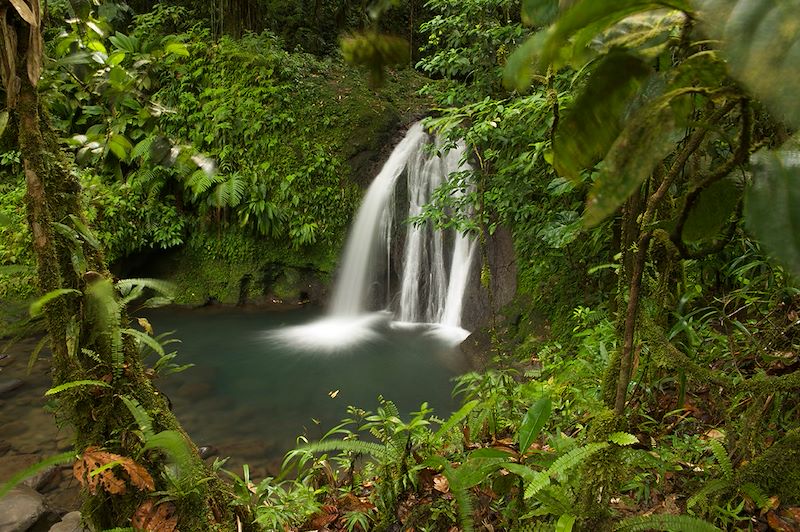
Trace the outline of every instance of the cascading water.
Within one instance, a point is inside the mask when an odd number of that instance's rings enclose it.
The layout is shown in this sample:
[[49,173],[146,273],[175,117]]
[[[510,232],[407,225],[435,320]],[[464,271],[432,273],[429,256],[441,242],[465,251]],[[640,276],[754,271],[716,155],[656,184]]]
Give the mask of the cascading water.
[[[399,324],[434,324],[455,341],[463,339],[468,333],[460,328],[464,297],[476,246],[473,238],[453,230],[435,230],[430,223],[414,224],[405,221],[422,213],[423,207],[431,201],[434,192],[452,173],[466,169],[462,162],[465,148],[463,142],[445,152],[441,141],[428,135],[420,123],[415,123],[396,147],[365,195],[349,235],[327,318],[286,333],[316,347],[325,346],[334,349],[370,338],[377,323],[385,322],[389,315]],[[399,280],[399,289],[392,285],[393,278]],[[402,243],[402,253],[392,248]]]

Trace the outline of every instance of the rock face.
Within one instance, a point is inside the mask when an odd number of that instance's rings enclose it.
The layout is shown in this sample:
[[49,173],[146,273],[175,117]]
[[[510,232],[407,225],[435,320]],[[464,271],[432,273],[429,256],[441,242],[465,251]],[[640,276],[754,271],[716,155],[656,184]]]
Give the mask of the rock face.
[[489,292],[481,283],[481,256],[476,257],[470,276],[469,287],[465,298],[462,322],[462,327],[468,330],[474,331],[483,326],[491,325],[493,315],[497,314],[499,310],[512,301],[516,290],[516,261],[511,232],[501,226],[487,241],[487,255],[491,277],[492,301],[490,305]]
[[45,505],[41,495],[29,487],[23,485],[17,487],[12,490],[2,498],[0,498],[0,531],[5,532],[26,532],[45,512]]

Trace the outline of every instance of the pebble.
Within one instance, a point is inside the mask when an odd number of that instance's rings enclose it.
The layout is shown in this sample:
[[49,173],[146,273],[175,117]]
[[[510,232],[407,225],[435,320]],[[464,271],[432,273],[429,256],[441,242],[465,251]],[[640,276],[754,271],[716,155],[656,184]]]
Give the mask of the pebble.
[[25,485],[20,485],[11,490],[10,492],[0,499],[0,531],[5,532],[26,532],[45,512],[45,504],[42,496],[34,490]]

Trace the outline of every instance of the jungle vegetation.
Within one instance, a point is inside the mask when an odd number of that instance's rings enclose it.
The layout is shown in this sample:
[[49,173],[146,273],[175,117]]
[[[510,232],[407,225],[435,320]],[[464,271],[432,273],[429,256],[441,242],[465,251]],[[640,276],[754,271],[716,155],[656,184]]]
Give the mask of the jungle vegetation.
[[[83,516],[97,529],[222,530],[793,530],[800,526],[800,159],[795,132],[800,123],[800,3],[708,0],[436,0],[400,2],[298,1],[289,8],[271,0],[223,0],[211,2],[78,1],[0,1],[5,109],[0,160],[0,298],[19,301],[36,296],[30,313],[44,316],[50,344],[58,421],[75,426],[75,450],[53,459],[73,462],[86,491]],[[304,264],[329,273],[360,192],[349,176],[349,136],[376,120],[360,113],[366,103],[424,111],[429,129],[454,141],[466,139],[472,169],[452,175],[424,216],[438,224],[474,232],[485,246],[500,227],[512,231],[518,272],[518,295],[482,332],[484,367],[455,382],[463,406],[448,418],[437,417],[426,404],[408,414],[387,400],[373,413],[352,405],[321,442],[298,441],[278,478],[258,479],[204,463],[151,381],[138,353],[141,345],[164,352],[145,324],[132,325],[125,307],[145,293],[191,302],[190,288],[141,279],[117,280],[107,266],[153,249],[182,248],[191,259],[183,267],[217,259],[246,271],[259,247],[269,243],[284,269]],[[452,217],[454,201],[471,203],[476,214],[468,220]],[[484,260],[482,280],[493,274]]]

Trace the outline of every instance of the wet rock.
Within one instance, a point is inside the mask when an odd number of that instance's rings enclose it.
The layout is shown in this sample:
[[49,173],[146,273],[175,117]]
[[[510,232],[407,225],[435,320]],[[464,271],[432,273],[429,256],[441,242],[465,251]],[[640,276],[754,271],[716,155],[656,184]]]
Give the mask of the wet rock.
[[219,451],[216,447],[212,446],[202,446],[198,448],[199,455],[203,460],[212,456],[219,456]]
[[12,447],[10,443],[4,440],[0,440],[0,456],[2,456],[6,454],[10,451]]
[[65,515],[60,522],[52,526],[49,530],[49,532],[89,532],[89,529],[85,527],[81,524],[81,515],[79,511],[74,511]]
[[9,365],[13,362],[14,358],[11,355],[7,354],[0,354],[0,367],[4,367]]
[[[9,480],[17,473],[35,464],[41,460],[41,456],[34,454],[8,454],[0,458],[0,484]],[[57,468],[53,467],[32,477],[23,482],[32,489],[37,489],[53,476],[57,472]]]
[[2,498],[0,498],[0,531],[5,532],[26,532],[46,511],[44,501],[41,495],[29,487],[23,485],[17,487],[12,490]]
[[9,395],[23,385],[23,381],[19,379],[9,378],[0,378],[0,397]]

